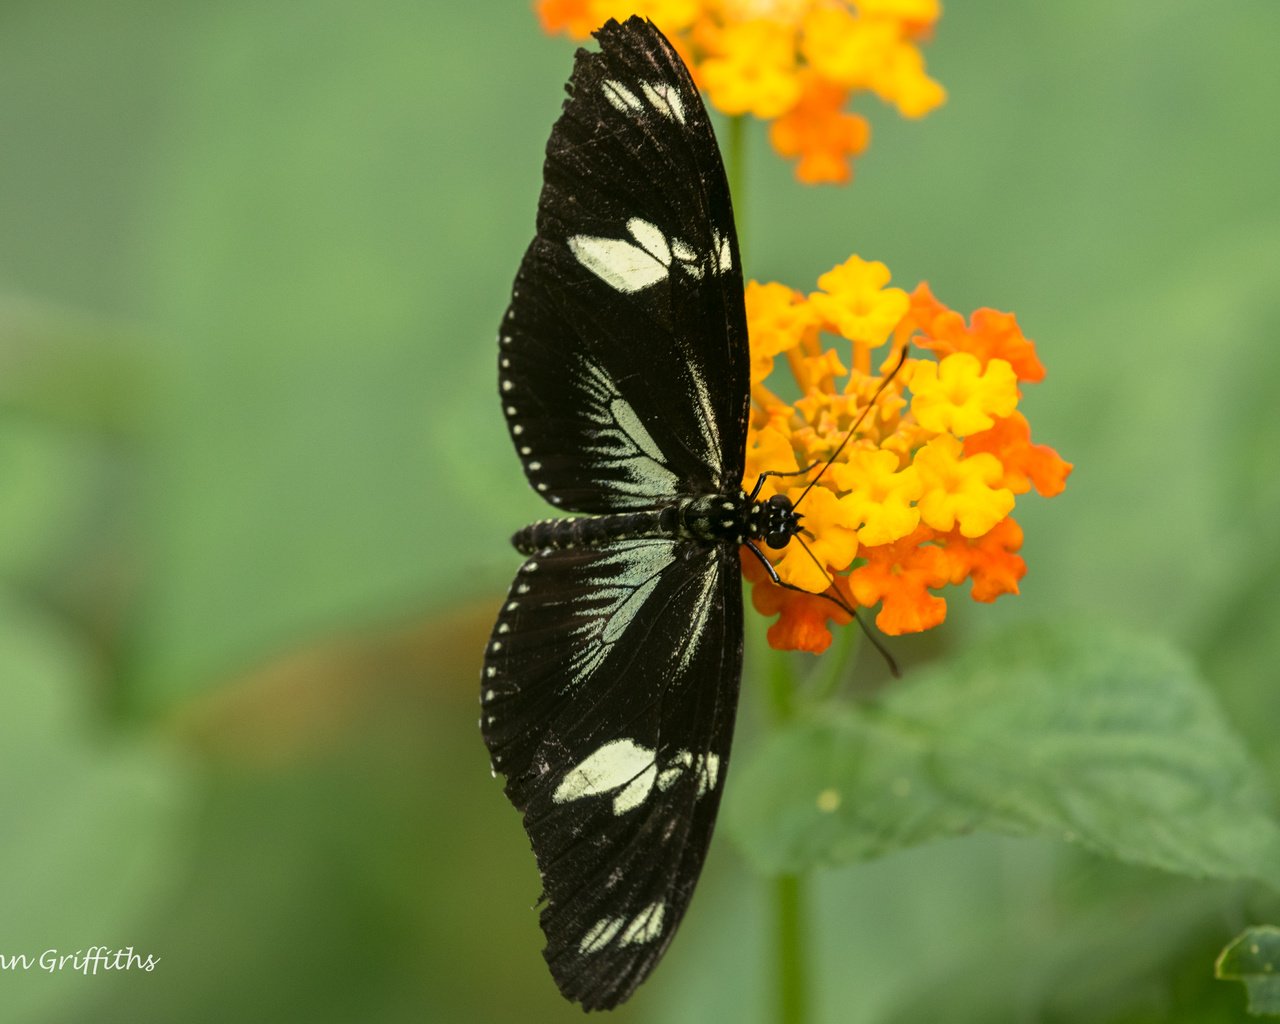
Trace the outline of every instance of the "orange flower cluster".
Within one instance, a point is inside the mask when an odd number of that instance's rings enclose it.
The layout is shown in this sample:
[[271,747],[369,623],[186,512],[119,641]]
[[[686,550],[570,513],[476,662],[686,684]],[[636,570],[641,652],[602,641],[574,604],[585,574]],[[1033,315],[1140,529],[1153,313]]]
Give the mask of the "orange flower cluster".
[[[829,622],[849,619],[833,602],[813,596],[834,584],[851,606],[880,607],[875,623],[886,634],[918,633],[944,620],[947,601],[933,591],[969,580],[973,599],[988,602],[1005,593],[1016,593],[1026,567],[1019,554],[1023,532],[1011,517],[1016,496],[1033,488],[1046,498],[1061,493],[1072,467],[1047,446],[1032,444],[1029,423],[1017,410],[1022,385],[1042,380],[1045,370],[1012,315],[982,308],[966,320],[940,303],[923,283],[911,293],[890,286],[886,265],[854,257],[818,278],[818,290],[806,296],[781,284],[749,282],[745,295],[752,355],[752,413],[744,485],[750,491],[764,470],[797,474],[766,479],[761,499],[781,490],[797,502],[819,467],[840,452],[799,505],[805,530],[780,552],[768,552],[781,579],[810,593],[804,594],[774,586],[754,557],[744,551],[743,566],[753,586],[753,604],[764,615],[780,615],[767,634],[772,647],[822,652],[830,644]],[[787,402],[765,384],[780,359],[785,361],[800,397]],[[929,357],[910,358],[877,396],[886,372],[896,365],[905,345]],[[888,355],[873,369],[873,351],[888,344]],[[840,449],[850,427],[866,412],[855,436]],[[824,343],[833,336],[844,339],[838,350]]]
[[871,131],[865,118],[844,109],[854,92],[871,92],[911,119],[925,115],[945,101],[945,89],[927,76],[918,44],[928,38],[941,10],[936,0],[604,0],[537,0],[537,11],[545,31],[583,39],[611,16],[623,21],[630,13],[648,17],[668,36],[715,107],[730,116],[748,114],[771,122],[769,137],[776,151],[796,163],[796,176],[805,183],[845,183],[851,178],[850,160],[866,149]]

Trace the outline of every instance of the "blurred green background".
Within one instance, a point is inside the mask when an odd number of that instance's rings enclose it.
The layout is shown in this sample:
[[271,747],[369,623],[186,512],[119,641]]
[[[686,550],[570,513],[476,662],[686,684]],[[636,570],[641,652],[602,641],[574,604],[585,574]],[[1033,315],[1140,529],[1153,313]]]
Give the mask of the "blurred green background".
[[[475,725],[479,653],[516,558],[506,537],[543,507],[524,486],[495,399],[493,334],[532,226],[545,136],[558,111],[573,45],[543,36],[525,3],[5,2],[0,5],[0,902],[0,954],[130,947],[163,958],[151,974],[0,973],[0,1019],[19,1022],[576,1021],[544,972],[535,912],[537,876],[517,817],[492,781]],[[1021,4],[976,0],[948,8],[926,56],[952,98],[925,121],[907,123],[867,103],[876,135],[850,189],[803,189],[753,128],[743,207],[752,275],[804,288],[852,252],[887,262],[904,288],[925,279],[950,307],[1013,309],[1050,371],[1024,402],[1037,436],[1078,465],[1065,496],[1021,503],[1029,571],[1021,596],[988,608],[957,599],[940,635],[894,644],[908,664],[962,649],[994,629],[1025,620],[1096,622],[1166,638],[1192,655],[1273,783],[1280,779],[1278,463],[1280,359],[1280,141],[1272,126],[1280,88],[1280,5],[1172,2]],[[1048,843],[970,837],[821,876],[816,946],[821,1020],[1236,1020],[1243,995],[1209,978],[1212,957],[1253,915],[1257,892],[1121,867]],[[618,1020],[765,1020],[764,888],[723,835],[669,960]],[[764,695],[747,667],[739,757],[748,758]]]

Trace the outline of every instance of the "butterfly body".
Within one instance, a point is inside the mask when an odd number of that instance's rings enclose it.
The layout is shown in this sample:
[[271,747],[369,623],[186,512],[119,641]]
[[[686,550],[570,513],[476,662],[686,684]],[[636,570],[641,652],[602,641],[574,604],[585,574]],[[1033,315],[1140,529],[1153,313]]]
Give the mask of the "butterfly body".
[[617,541],[641,538],[666,538],[697,541],[707,544],[742,544],[764,538],[788,537],[796,532],[783,518],[780,503],[754,500],[740,488],[734,493],[682,498],[658,509],[608,515],[545,519],[526,526],[512,537],[512,544],[521,554],[531,555],[541,550],[563,550],[598,547]]

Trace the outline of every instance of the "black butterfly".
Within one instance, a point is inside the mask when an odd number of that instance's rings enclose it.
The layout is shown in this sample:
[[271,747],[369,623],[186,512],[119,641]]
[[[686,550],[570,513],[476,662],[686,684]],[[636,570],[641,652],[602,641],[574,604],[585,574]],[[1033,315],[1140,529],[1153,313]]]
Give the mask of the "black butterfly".
[[545,956],[562,994],[589,1009],[611,1008],[629,997],[662,956],[688,906],[706,854],[726,775],[740,680],[743,632],[739,546],[762,539],[780,549],[800,530],[800,516],[782,494],[762,503],[742,490],[749,407],[749,357],[740,260],[726,176],[707,112],[680,58],[654,25],[634,17],[599,29],[600,52],[578,51],[563,112],[548,141],[535,236],[524,257],[500,333],[500,393],[509,429],[531,485],[553,505],[591,516],[539,521],[515,534],[513,544],[526,555],[488,644],[482,678],[482,728],[495,771],[505,774],[507,795],[523,816],[543,880]]

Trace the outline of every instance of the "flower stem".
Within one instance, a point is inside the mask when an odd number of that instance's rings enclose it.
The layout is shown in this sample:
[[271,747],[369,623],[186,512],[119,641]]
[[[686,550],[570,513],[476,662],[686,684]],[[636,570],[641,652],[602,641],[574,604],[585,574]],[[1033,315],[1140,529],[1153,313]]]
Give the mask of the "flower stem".
[[861,640],[861,633],[850,623],[848,626],[832,629],[833,640],[832,644],[806,679],[805,687],[808,698],[812,704],[820,705],[832,699],[847,681],[850,667],[857,655]]
[[803,1024],[808,1018],[808,991],[805,967],[805,904],[806,886],[804,877],[795,873],[777,876],[773,881],[773,905],[776,961],[775,1020],[780,1024]]
[[796,709],[796,682],[788,656],[788,652],[779,651],[765,648],[768,659],[768,688],[770,701],[771,723],[775,726],[780,726],[790,721],[794,717]]
[[[774,936],[774,1018],[777,1024],[805,1024],[809,1016],[806,950],[807,921],[806,916],[806,878],[799,874],[783,874],[771,879],[772,925]],[[783,725],[794,718],[797,708],[796,681],[787,652],[771,652],[769,667],[769,690],[772,718],[775,727]]]

